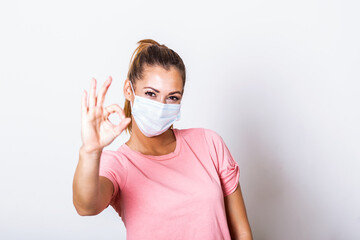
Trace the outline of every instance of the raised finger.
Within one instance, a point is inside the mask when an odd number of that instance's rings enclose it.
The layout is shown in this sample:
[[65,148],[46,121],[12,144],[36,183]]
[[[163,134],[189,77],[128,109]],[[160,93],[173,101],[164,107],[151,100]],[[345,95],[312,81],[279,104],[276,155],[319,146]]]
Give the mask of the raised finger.
[[88,110],[87,103],[87,93],[85,89],[82,94],[81,109],[82,115],[86,114]]
[[102,86],[98,94],[97,101],[97,106],[102,106],[104,102],[107,91],[112,81],[112,77],[110,75],[108,78]]
[[89,108],[92,108],[96,106],[96,80],[97,79],[93,78],[91,79],[91,83],[89,95]]

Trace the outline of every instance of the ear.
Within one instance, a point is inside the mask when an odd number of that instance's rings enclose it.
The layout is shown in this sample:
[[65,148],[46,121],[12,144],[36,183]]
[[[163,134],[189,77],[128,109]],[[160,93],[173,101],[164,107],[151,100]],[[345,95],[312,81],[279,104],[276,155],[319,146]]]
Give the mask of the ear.
[[123,87],[124,96],[127,100],[132,101],[133,95],[130,83],[130,80],[128,79],[126,79],[124,83],[124,89]]

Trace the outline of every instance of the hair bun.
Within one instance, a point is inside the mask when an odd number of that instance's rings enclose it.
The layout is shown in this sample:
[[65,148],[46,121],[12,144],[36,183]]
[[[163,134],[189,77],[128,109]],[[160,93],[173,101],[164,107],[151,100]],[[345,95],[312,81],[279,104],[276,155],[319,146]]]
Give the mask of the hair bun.
[[160,44],[154,40],[150,39],[145,39],[141,40],[137,43],[141,45],[143,44],[147,44],[160,46]]

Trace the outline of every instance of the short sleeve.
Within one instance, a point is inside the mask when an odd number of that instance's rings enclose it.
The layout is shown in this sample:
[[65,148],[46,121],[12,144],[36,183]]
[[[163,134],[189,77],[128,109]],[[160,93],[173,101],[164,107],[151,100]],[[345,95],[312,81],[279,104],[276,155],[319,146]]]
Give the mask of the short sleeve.
[[204,135],[206,140],[209,147],[209,151],[212,158],[220,179],[222,188],[224,195],[224,197],[229,195],[235,191],[237,187],[239,180],[240,172],[238,163],[234,159],[226,145],[221,136],[214,131],[209,129],[204,129]]
[[114,190],[110,203],[112,206],[115,202],[121,189],[123,189],[124,186],[126,181],[127,176],[127,172],[126,165],[124,161],[122,161],[121,157],[115,152],[117,151],[107,150],[103,150],[100,159],[99,172],[99,176],[103,176],[107,178],[112,182],[114,187]]

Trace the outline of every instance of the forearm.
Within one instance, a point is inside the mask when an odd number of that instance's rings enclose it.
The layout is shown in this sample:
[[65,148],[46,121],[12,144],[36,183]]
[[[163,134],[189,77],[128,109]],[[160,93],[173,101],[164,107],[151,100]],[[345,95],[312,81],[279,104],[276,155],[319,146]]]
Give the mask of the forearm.
[[236,229],[230,226],[229,225],[229,230],[231,235],[231,239],[234,240],[253,240],[252,232],[249,224],[247,220],[246,222],[243,222],[243,224],[237,228]]
[[243,233],[231,239],[234,240],[253,240],[251,232],[245,232],[247,233]]
[[87,150],[83,145],[79,151],[79,161],[75,173],[73,183],[73,202],[76,209],[80,215],[92,215],[96,214],[99,202],[99,167],[100,157],[103,150]]

